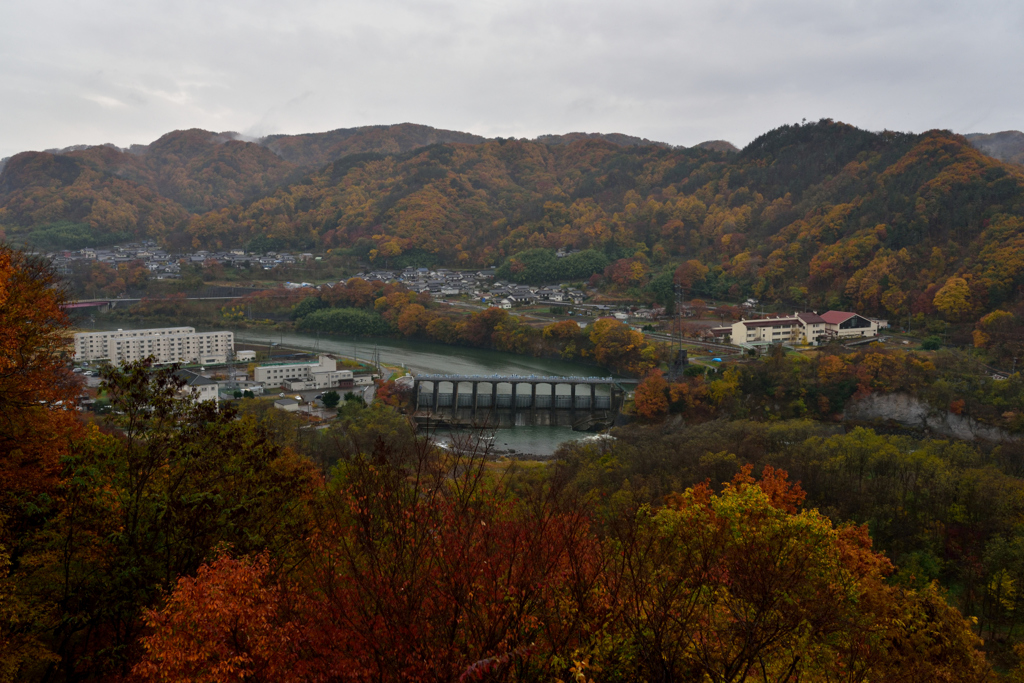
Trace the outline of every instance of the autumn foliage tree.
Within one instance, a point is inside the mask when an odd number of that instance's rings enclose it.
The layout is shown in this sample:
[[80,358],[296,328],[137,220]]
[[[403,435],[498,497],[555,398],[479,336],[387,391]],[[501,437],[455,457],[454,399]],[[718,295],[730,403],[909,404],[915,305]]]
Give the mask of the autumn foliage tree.
[[934,305],[939,311],[954,321],[958,321],[970,313],[973,307],[970,288],[965,280],[960,277],[950,277],[942,288],[937,291],[934,298]]
[[656,369],[650,371],[644,379],[637,387],[634,393],[634,400],[637,414],[644,419],[650,421],[658,420],[667,414],[669,405],[668,396],[668,384],[660,370]]
[[17,563],[12,573],[33,617],[20,627],[54,656],[20,661],[21,676],[31,679],[103,680],[126,675],[136,656],[144,609],[153,606],[181,575],[191,574],[214,555],[214,549],[225,544],[253,553],[268,549],[280,552],[303,532],[302,508],[319,485],[312,464],[280,446],[252,418],[237,420],[230,409],[219,411],[209,402],[199,404],[178,395],[182,385],[169,368],[153,372],[148,362],[138,362],[123,370],[107,370],[103,380],[115,412],[103,430],[96,424],[74,439],[56,463],[56,482],[47,494],[30,499],[34,514],[19,538]]
[[149,616],[154,632],[145,639],[146,659],[135,671],[148,680],[232,680],[248,676],[275,675],[281,680],[415,680],[446,681],[522,677],[537,679],[565,669],[559,653],[572,651],[592,626],[587,617],[601,614],[600,602],[593,606],[600,554],[585,511],[569,499],[538,491],[539,498],[515,499],[501,482],[491,480],[475,454],[443,455],[421,441],[403,449],[360,454],[345,463],[330,494],[324,499],[303,569],[277,573],[264,557],[247,560],[219,559],[195,579],[183,579],[165,608]]
[[[667,458],[641,437],[569,446],[589,459],[596,481],[615,481],[631,449],[642,449],[633,483],[608,491],[572,474],[569,456],[548,469],[521,471],[464,445],[442,450],[420,436],[385,402],[346,401],[329,433],[335,466],[328,478],[291,448],[301,442],[291,421],[287,441],[264,420],[182,396],[182,381],[147,360],[103,371],[103,386],[114,411],[85,425],[61,402],[78,391],[67,368],[60,297],[45,266],[5,249],[0,252],[0,440],[0,502],[0,675],[5,680],[548,681],[552,680],[869,681],[981,681],[990,676],[977,636],[936,586],[903,573],[890,580],[891,564],[873,549],[865,527],[839,523],[803,506],[804,490],[772,466],[744,467],[723,488],[660,477],[660,465],[693,456],[685,435],[671,434]],[[1006,627],[1017,552],[1006,519],[1019,520],[1020,481],[999,475],[992,463],[1014,463],[1012,445],[984,460],[964,445],[924,442],[919,448],[860,429],[849,435],[795,439],[812,428],[771,425],[756,439],[739,438],[724,419],[694,459],[701,473],[735,472],[740,461],[719,445],[726,442],[763,458],[787,458],[837,519],[862,516],[868,500],[878,502],[871,528],[894,547],[903,525],[963,546],[965,600],[981,599],[988,633]],[[647,377],[651,395],[696,412],[702,403],[724,412],[750,409],[739,397],[754,384],[773,402],[799,411],[798,402],[840,386],[845,393],[916,387],[937,368],[912,353],[829,354],[794,369],[782,355],[747,371],[733,366],[712,379],[660,384],[657,371]],[[559,327],[548,338],[645,374],[658,363],[658,352],[617,321],[598,321],[580,335]],[[503,312],[484,312],[453,327],[497,344],[516,345],[545,338]],[[403,291],[382,291],[385,313],[423,305]],[[924,479],[929,495],[910,494],[906,482]],[[964,531],[982,527],[989,536],[985,548]],[[935,462],[956,463],[960,470],[939,471]]]
[[705,484],[669,497],[665,507],[641,505],[618,511],[603,534],[573,496],[558,487],[516,500],[460,454],[439,458],[424,451],[410,459],[394,452],[351,460],[325,506],[304,567],[289,570],[262,557],[234,559],[223,556],[194,578],[182,579],[165,607],[148,618],[154,632],[145,638],[146,659],[135,669],[145,680],[233,680],[270,675],[282,680],[547,680],[587,668],[594,680],[700,680],[725,681],[834,680],[983,681],[990,673],[967,622],[932,587],[918,592],[886,583],[892,564],[873,550],[864,527],[837,526],[815,511],[799,510],[805,494],[781,472],[767,467],[758,481],[746,467],[717,495]]
[[[320,657],[310,658],[303,655],[312,651],[330,652],[333,630],[325,630],[319,619],[318,606],[309,604],[272,571],[268,555],[262,554],[249,559],[238,560],[222,555],[210,564],[199,568],[196,576],[182,578],[163,611],[149,615],[149,624],[156,632],[143,641],[147,658],[135,670],[141,679],[169,683],[187,679],[200,683],[219,683],[249,678],[282,682],[327,680],[345,675]],[[180,650],[182,634],[188,633],[189,650]]]
[[48,491],[58,480],[60,457],[67,453],[72,438],[80,433],[74,411],[81,384],[69,370],[70,352],[67,331],[70,323],[62,307],[65,300],[54,274],[43,261],[0,244],[0,513],[9,525],[18,525],[25,493],[39,494]]
[[1024,309],[1017,307],[1016,312],[1004,310],[996,310],[982,317],[977,323],[973,332],[973,340],[975,348],[986,349],[999,363],[1015,357],[1024,357]]
[[64,297],[50,268],[41,260],[0,244],[0,680],[13,680],[26,662],[53,663],[57,657],[38,628],[52,604],[41,604],[21,579],[23,559],[32,546],[30,540],[49,501],[58,496],[63,478],[61,462],[71,451],[82,433],[74,407],[81,387],[68,368],[68,320],[62,308]]
[[525,319],[495,306],[465,315],[438,308],[428,294],[411,292],[403,286],[392,283],[369,283],[359,278],[354,279],[323,289],[318,296],[307,296],[293,306],[292,315],[298,318],[298,329],[360,335],[395,334],[414,339],[428,339],[444,343],[492,349],[516,354],[557,355],[567,359],[588,358],[613,371],[639,375],[657,364],[663,354],[659,346],[614,318],[602,318],[582,329],[572,321],[555,322],[539,329],[527,323]]

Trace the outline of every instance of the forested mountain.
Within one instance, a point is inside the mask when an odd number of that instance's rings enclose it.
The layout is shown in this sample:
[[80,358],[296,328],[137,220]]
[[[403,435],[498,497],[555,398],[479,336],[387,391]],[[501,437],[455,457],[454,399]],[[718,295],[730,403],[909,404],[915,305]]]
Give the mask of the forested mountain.
[[[425,263],[471,266],[498,265],[529,249],[595,249],[621,264],[607,274],[625,288],[646,286],[652,278],[683,266],[677,278],[699,293],[722,297],[752,296],[802,305],[851,307],[889,317],[934,310],[936,293],[948,285],[944,314],[965,319],[1020,297],[1024,276],[1024,172],[976,151],[965,138],[940,130],[920,134],[872,133],[828,120],[780,128],[760,136],[739,153],[646,145],[620,146],[606,140],[582,139],[563,144],[497,139],[477,143],[416,145],[432,134],[443,138],[448,132],[406,125],[269,139],[262,145],[202,131],[178,131],[133,154],[102,146],[63,154],[27,153],[15,156],[0,176],[0,223],[11,236],[83,225],[96,238],[153,236],[172,246],[218,248],[242,246],[341,250],[380,266]],[[344,156],[322,166],[302,170],[299,165],[324,154]]]
[[[188,213],[196,213],[222,207],[268,192],[291,175],[297,168],[261,145],[233,139],[231,135],[194,129],[169,133],[151,144],[123,150],[107,145],[74,149],[66,153],[28,152],[12,157],[0,178],[0,194],[5,212],[3,223],[30,226],[44,224],[51,220],[85,221],[96,232],[125,232],[141,235],[186,218]],[[166,212],[155,219],[149,206],[154,203],[166,206]]]
[[641,146],[673,147],[667,143],[653,141],[643,138],[615,133],[609,134],[575,132],[561,135],[540,135],[533,141],[548,145],[555,145],[568,144],[582,140],[602,140],[620,146],[628,147]]
[[695,147],[699,149],[706,149],[721,152],[739,152],[740,150],[736,146],[729,142],[724,140],[712,140],[697,144]]
[[272,135],[258,141],[286,161],[302,166],[320,166],[351,154],[370,153],[401,154],[427,145],[456,143],[463,144],[477,144],[487,141],[484,137],[462,132],[438,129],[422,125],[405,123],[389,126],[369,126],[336,130],[323,133],[295,135]]

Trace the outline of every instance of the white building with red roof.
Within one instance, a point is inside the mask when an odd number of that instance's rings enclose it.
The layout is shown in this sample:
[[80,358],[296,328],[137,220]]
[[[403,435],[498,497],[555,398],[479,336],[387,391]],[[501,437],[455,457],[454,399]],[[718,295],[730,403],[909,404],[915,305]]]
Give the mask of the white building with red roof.
[[821,315],[828,330],[840,339],[852,337],[873,337],[878,335],[879,321],[873,320],[852,312],[829,311]]
[[777,343],[802,344],[818,344],[832,338],[869,337],[877,336],[879,323],[855,313],[835,311],[830,311],[821,315],[811,312],[795,313],[791,316],[738,321],[732,325],[730,335],[732,343],[741,346],[758,346]]

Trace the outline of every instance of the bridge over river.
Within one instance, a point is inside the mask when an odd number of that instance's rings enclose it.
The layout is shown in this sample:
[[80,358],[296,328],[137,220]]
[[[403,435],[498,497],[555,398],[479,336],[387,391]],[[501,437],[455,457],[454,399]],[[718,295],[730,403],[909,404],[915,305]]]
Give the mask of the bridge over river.
[[413,377],[413,416],[420,425],[479,426],[495,427],[537,425],[562,425],[582,429],[593,428],[613,420],[621,405],[625,391],[622,384],[636,382],[609,377],[518,375],[482,375],[418,374]]

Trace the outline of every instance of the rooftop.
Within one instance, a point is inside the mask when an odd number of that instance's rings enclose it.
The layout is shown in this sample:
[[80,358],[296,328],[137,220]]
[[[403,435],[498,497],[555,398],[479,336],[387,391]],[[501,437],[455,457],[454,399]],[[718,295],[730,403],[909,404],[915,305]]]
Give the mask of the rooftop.
[[794,316],[790,318],[779,318],[748,321],[742,321],[746,327],[770,327],[786,325],[792,326],[800,324],[800,320]]
[[262,364],[256,367],[260,368],[265,367],[272,367],[290,365],[318,365],[320,361],[291,361],[287,362],[267,363]]
[[858,314],[852,312],[834,311],[829,310],[821,316],[824,321],[829,324],[839,324],[857,315]]
[[217,383],[210,379],[202,375],[186,370],[178,370],[173,374],[178,378],[184,381],[189,386],[216,385]]

